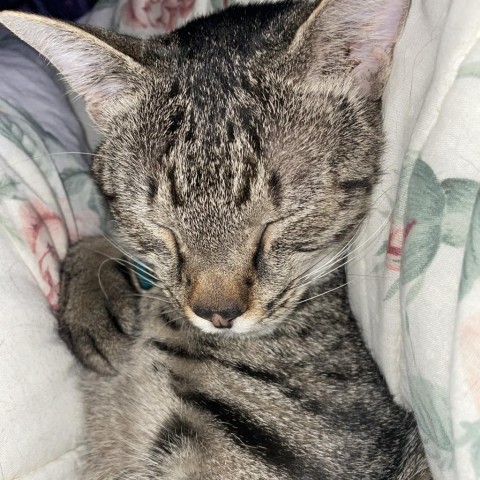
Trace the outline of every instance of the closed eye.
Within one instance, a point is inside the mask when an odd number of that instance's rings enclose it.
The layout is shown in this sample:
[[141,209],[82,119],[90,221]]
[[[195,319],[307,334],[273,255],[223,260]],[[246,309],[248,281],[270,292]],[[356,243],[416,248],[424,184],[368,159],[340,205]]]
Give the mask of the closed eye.
[[313,245],[305,244],[294,244],[293,246],[292,244],[292,248],[295,252],[304,253],[308,253],[317,251],[322,249],[323,248],[317,245],[318,244]]
[[254,257],[254,265],[257,270],[261,260],[262,255],[267,252],[271,250],[275,234],[273,230],[277,224],[287,219],[289,217],[281,217],[270,222],[266,223],[263,229],[258,241],[257,246]]

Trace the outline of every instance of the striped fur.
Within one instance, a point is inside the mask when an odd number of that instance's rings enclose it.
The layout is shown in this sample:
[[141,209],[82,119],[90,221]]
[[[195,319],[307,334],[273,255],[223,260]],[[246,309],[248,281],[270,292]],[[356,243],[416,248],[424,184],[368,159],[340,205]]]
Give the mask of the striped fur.
[[[119,367],[119,373],[114,378],[88,374],[84,386],[87,413],[88,451],[87,479],[241,480],[302,479],[320,480],[389,479],[408,480],[427,467],[413,417],[394,404],[378,370],[363,344],[356,324],[349,312],[345,289],[340,288],[318,301],[302,304],[273,334],[259,338],[228,338],[204,333],[186,322],[172,330],[168,316],[158,317],[163,302],[145,298],[141,306],[141,317],[145,328]],[[317,291],[331,290],[344,282],[343,276],[337,273]]]

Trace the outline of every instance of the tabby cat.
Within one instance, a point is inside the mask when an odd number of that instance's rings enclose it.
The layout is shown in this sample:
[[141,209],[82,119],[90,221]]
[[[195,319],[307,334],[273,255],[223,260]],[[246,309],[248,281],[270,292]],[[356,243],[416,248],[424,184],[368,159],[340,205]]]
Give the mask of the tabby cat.
[[325,0],[318,5],[291,0],[237,7],[194,21],[167,36],[141,40],[90,27],[78,27],[50,19],[12,12],[0,14],[1,21],[50,60],[86,102],[88,111],[104,137],[92,164],[93,175],[107,199],[118,234],[118,245],[102,237],[87,239],[72,247],[64,265],[59,322],[61,335],[87,369],[84,378],[87,449],[85,478],[89,480],[330,480],[430,478],[413,416],[394,404],[383,379],[361,340],[359,330],[349,311],[341,266],[358,227],[371,205],[371,192],[379,178],[383,143],[380,100],[396,39],[407,8],[401,0]]

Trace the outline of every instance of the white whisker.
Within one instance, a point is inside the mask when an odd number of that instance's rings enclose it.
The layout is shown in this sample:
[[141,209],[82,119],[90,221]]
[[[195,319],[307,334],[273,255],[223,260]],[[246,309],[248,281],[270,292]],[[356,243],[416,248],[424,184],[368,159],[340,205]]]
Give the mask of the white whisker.
[[[356,240],[362,229],[365,220],[370,213],[366,213],[357,227],[357,231],[355,233],[345,246],[330,259],[326,263],[321,265],[313,272],[308,271],[315,267],[327,257],[331,249],[328,249],[325,255],[311,266],[302,274],[301,274],[291,281],[295,281],[298,279],[309,278],[313,275],[315,275],[321,270],[325,268],[334,262],[341,254],[347,250],[352,243]],[[394,186],[393,186],[382,192],[382,193],[372,204],[370,211],[372,210],[382,197],[386,195]],[[390,211],[388,217],[389,219],[393,211]],[[350,255],[353,252],[349,252]],[[294,285],[292,288],[296,288]]]
[[[295,286],[294,288],[299,288],[309,284],[319,279],[324,277],[338,269],[350,263],[354,260],[358,258],[363,254],[365,247],[367,247],[370,241],[374,240],[377,235],[382,231],[384,227],[390,220],[392,212],[391,211],[386,218],[376,230],[365,240],[361,244],[357,246],[347,254],[336,260],[336,264],[337,262],[344,262],[327,271],[325,271],[325,266],[321,266],[319,273],[313,278],[308,281]],[[332,262],[329,263],[327,262],[329,268]],[[348,259],[345,262],[342,261],[346,258]]]
[[308,301],[310,301],[316,298],[318,298],[344,287],[351,283],[353,283],[352,281],[348,281],[336,287],[330,289],[326,291],[319,294],[317,294],[308,298],[304,300],[299,301],[296,305],[299,305]]

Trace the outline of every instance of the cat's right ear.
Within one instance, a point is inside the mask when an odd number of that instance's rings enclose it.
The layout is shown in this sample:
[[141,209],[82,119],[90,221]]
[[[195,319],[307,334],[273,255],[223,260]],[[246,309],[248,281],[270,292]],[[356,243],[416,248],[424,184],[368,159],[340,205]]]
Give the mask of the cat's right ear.
[[134,102],[137,94],[138,81],[146,74],[143,67],[129,56],[119,51],[98,37],[80,28],[64,22],[40,16],[12,11],[2,11],[0,15],[0,22],[44,56],[57,68],[74,91],[84,98],[88,112],[95,123],[101,130],[106,130],[110,119]]

